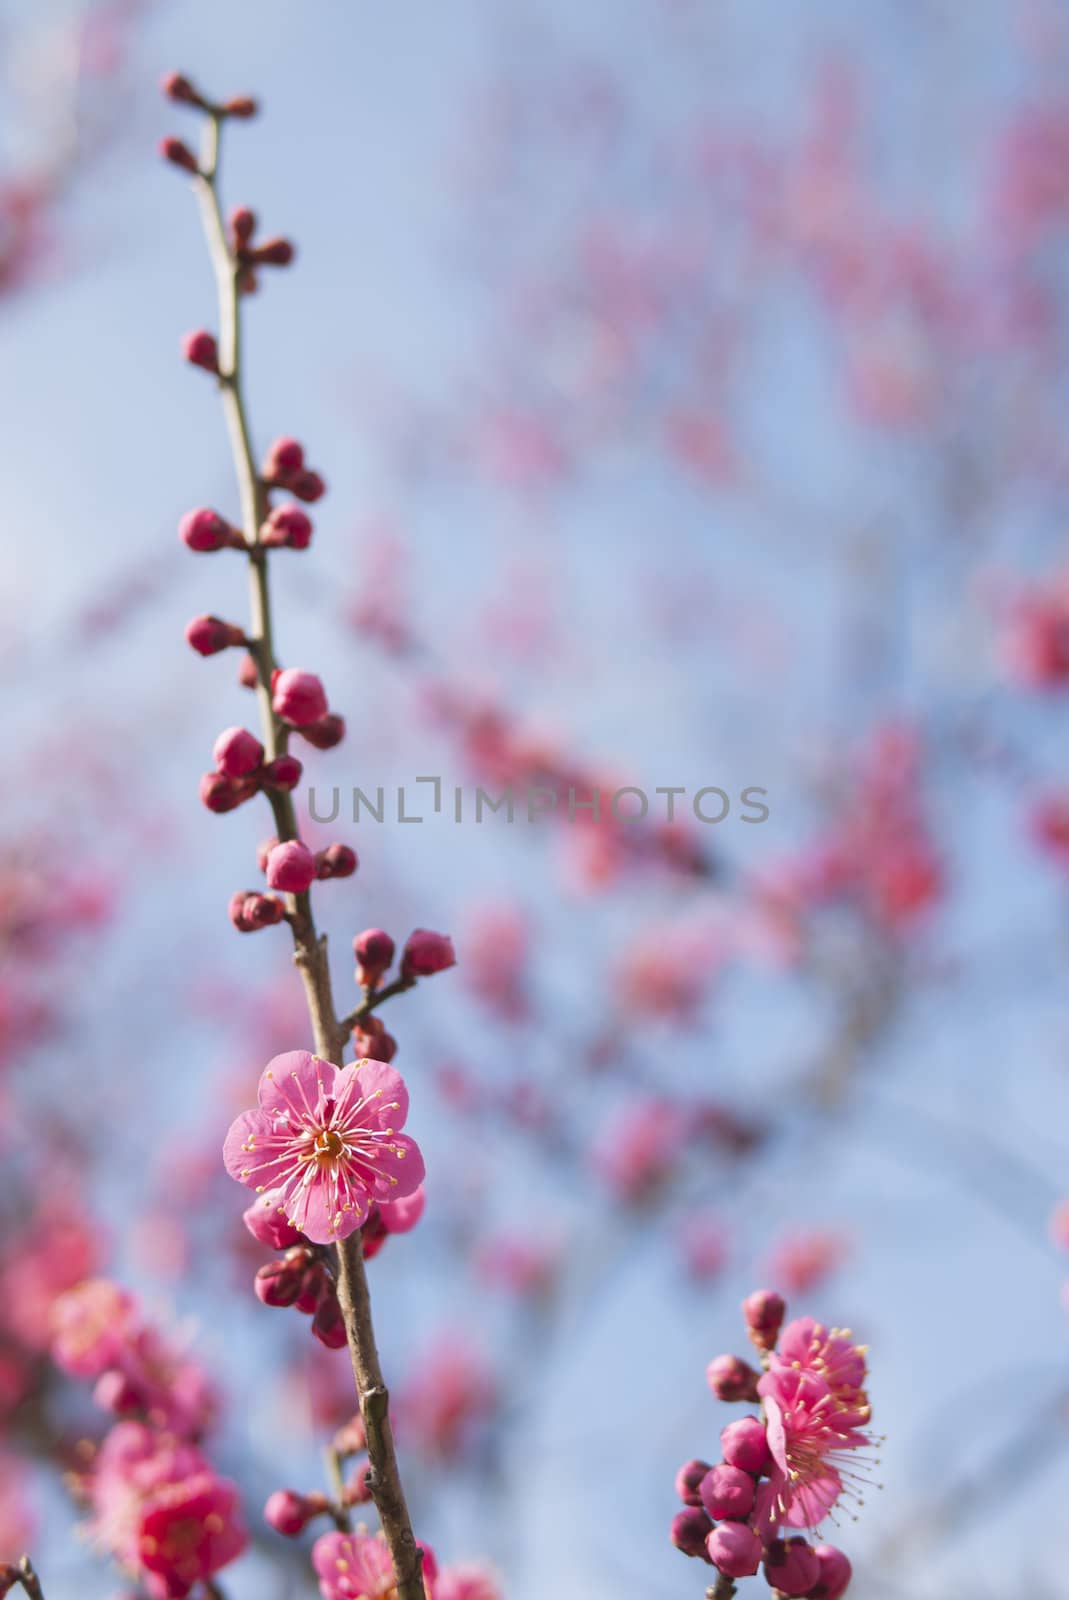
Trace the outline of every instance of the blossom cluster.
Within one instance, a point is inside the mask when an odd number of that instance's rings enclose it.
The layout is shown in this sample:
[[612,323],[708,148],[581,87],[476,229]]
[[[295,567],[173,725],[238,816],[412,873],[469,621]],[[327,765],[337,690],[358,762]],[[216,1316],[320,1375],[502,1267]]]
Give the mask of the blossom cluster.
[[[312,1559],[323,1600],[397,1600],[396,1581],[390,1556],[383,1537],[359,1530],[354,1533],[333,1532],[322,1535],[313,1546]],[[433,1550],[423,1544],[423,1575],[427,1600],[504,1600],[494,1576],[479,1565],[462,1565],[439,1569]]]
[[95,1541],[156,1600],[185,1600],[196,1587],[239,1556],[248,1542],[236,1486],[218,1474],[198,1443],[216,1415],[215,1393],[201,1369],[146,1319],[136,1299],[108,1279],[89,1279],[57,1298],[52,1310],[52,1355],[57,1367],[74,1377],[95,1380],[94,1400],[117,1419],[75,1484],[90,1513],[90,1531]]
[[742,1304],[750,1338],[761,1357],[762,1373],[732,1354],[715,1358],[706,1373],[711,1391],[722,1401],[759,1403],[761,1411],[727,1423],[720,1435],[722,1460],[714,1465],[698,1458],[682,1464],[675,1485],[684,1507],[673,1519],[671,1538],[678,1549],[715,1567],[728,1584],[761,1571],[776,1595],[821,1600],[838,1600],[850,1583],[851,1565],[846,1555],[832,1544],[811,1541],[787,1530],[816,1530],[843,1496],[868,1479],[851,1464],[870,1443],[865,1352],[845,1330],[830,1329],[808,1317],[784,1325],[786,1304],[780,1294],[757,1290]]

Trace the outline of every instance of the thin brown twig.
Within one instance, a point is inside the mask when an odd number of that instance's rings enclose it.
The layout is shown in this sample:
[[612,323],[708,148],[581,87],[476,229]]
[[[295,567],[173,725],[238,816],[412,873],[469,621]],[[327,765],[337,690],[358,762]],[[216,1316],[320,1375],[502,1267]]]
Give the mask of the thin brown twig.
[[[227,239],[218,196],[221,117],[207,114],[197,186],[219,299],[219,385],[236,469],[249,565],[252,626],[251,653],[257,665],[257,690],[265,747],[269,761],[286,750],[287,733],[272,710],[271,677],[276,667],[267,551],[259,539],[266,512],[266,491],[256,467],[242,387],[241,348],[241,313],[236,261]],[[376,1344],[360,1231],[339,1243],[337,1286],[368,1443],[371,1488],[396,1574],[398,1600],[424,1600],[422,1553],[414,1537],[395,1452],[386,1390]],[[325,938],[317,934],[308,892],[288,897],[295,961],[303,982],[317,1054],[340,1062],[349,1029],[339,1023],[335,1012]],[[272,788],[267,791],[280,841],[297,839],[298,832],[291,794]]]

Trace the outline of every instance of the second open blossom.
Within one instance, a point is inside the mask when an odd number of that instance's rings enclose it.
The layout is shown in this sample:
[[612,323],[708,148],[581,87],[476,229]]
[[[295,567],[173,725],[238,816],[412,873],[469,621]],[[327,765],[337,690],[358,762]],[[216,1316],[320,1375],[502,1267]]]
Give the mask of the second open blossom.
[[424,1163],[416,1142],[400,1131],[407,1117],[408,1093],[399,1072],[382,1062],[366,1060],[341,1068],[301,1050],[274,1057],[262,1075],[258,1092],[259,1108],[240,1115],[233,1123],[224,1144],[224,1163],[231,1176],[266,1196],[265,1204],[276,1208],[311,1240],[324,1245],[348,1236],[363,1224],[374,1202],[396,1200],[412,1193],[424,1178]]

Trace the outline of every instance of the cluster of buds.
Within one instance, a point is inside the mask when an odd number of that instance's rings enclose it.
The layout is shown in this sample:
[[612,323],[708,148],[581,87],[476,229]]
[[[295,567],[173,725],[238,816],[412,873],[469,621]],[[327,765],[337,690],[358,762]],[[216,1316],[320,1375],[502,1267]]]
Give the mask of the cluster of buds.
[[259,845],[258,861],[271,889],[300,895],[308,890],[313,882],[352,876],[358,868],[358,858],[355,851],[347,845],[336,843],[314,853],[300,840],[279,841],[273,837]]
[[[453,942],[448,936],[424,929],[416,929],[408,938],[402,952],[399,974],[388,993],[400,992],[413,987],[420,977],[432,976],[457,964]],[[373,1001],[393,963],[396,951],[394,939],[382,929],[371,928],[354,937],[353,946],[356,963],[355,979],[364,991],[367,1002]],[[381,1020],[368,1009],[361,1008],[352,1035],[357,1055],[386,1062],[392,1061],[397,1051],[397,1042],[386,1030]]]
[[366,1436],[361,1419],[358,1415],[335,1433],[329,1453],[337,1465],[341,1479],[338,1493],[333,1500],[319,1490],[305,1493],[286,1488],[275,1491],[268,1499],[264,1508],[264,1518],[269,1527],[281,1535],[292,1538],[299,1537],[318,1517],[329,1516],[335,1518],[357,1506],[368,1503],[372,1497],[368,1476],[369,1464],[366,1452]]
[[236,280],[238,291],[243,294],[254,293],[258,286],[257,268],[265,267],[289,267],[295,258],[296,250],[291,240],[280,236],[275,236],[256,244],[257,216],[249,207],[241,206],[230,212],[229,227],[232,250],[237,269]]
[[[326,1348],[341,1349],[346,1343],[346,1332],[334,1281],[332,1257],[327,1248],[311,1240],[288,1219],[272,1194],[257,1199],[242,1215],[248,1231],[260,1243],[281,1254],[258,1269],[253,1283],[257,1297],[265,1306],[292,1308],[312,1319],[311,1332]],[[372,1206],[360,1231],[366,1260],[379,1253],[389,1235],[411,1232],[422,1216],[426,1202],[422,1185],[410,1195],[392,1202],[381,1202]]]
[[736,1580],[762,1572],[775,1596],[838,1600],[850,1583],[851,1565],[843,1551],[788,1530],[816,1528],[851,1485],[868,1480],[845,1464],[869,1442],[865,1352],[845,1330],[829,1329],[807,1317],[784,1325],[786,1306],[782,1297],[771,1291],[757,1291],[742,1304],[750,1339],[760,1356],[761,1372],[735,1355],[718,1356],[706,1369],[710,1389],[719,1400],[760,1405],[760,1411],[728,1423],[720,1434],[722,1459],[715,1465],[699,1458],[686,1462],[677,1473],[675,1487],[684,1508],[673,1519],[670,1538],[679,1550],[716,1568],[720,1577],[706,1593],[720,1600],[733,1594]]
[[201,776],[200,797],[207,809],[217,813],[225,813],[235,809],[266,787],[289,791],[297,785],[303,769],[299,760],[286,752],[267,762],[262,742],[249,731],[238,727],[223,730],[216,740],[213,749],[214,769]]

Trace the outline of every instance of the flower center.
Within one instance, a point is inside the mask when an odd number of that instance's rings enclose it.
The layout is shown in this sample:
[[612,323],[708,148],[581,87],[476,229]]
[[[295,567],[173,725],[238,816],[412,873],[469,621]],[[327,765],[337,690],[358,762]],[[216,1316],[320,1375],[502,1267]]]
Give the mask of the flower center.
[[327,1128],[320,1130],[316,1137],[315,1150],[317,1157],[322,1161],[336,1160],[345,1151],[345,1144],[341,1137],[335,1130]]

